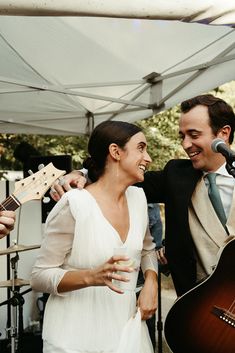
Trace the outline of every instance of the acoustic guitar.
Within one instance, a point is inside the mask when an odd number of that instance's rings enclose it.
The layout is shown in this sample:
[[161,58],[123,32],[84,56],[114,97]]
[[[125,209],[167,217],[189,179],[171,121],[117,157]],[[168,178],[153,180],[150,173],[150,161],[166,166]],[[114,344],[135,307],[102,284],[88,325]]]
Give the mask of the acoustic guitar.
[[37,200],[41,199],[46,192],[57,179],[66,173],[66,171],[55,168],[53,164],[49,163],[48,165],[42,168],[37,172],[31,175],[26,178],[16,182],[14,192],[8,197],[0,204],[0,211],[6,210],[10,210],[14,211],[24,203],[31,200]]
[[179,298],[171,308],[166,318],[164,329],[166,340],[171,350],[175,353],[235,353],[235,238],[227,243],[220,256],[217,266],[211,275],[203,282]]

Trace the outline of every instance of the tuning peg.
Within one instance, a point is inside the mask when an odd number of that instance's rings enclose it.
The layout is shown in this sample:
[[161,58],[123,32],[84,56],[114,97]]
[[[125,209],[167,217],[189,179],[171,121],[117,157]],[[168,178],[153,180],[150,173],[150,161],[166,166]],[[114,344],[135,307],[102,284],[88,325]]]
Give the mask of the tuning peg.
[[38,170],[40,170],[44,168],[44,164],[41,164],[38,166]]
[[50,197],[44,197],[42,201],[45,205],[46,204],[50,202]]
[[29,171],[28,169],[28,173],[29,175],[33,175],[34,174],[32,170],[30,169]]

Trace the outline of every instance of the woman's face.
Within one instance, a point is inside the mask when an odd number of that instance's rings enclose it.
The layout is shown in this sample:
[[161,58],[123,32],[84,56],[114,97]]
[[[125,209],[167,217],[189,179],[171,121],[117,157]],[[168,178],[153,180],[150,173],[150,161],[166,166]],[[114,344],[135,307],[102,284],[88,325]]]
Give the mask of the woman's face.
[[133,183],[140,182],[144,180],[144,174],[150,162],[152,161],[147,151],[147,142],[145,136],[142,132],[138,132],[138,133],[132,136],[130,140],[126,143],[125,147],[120,151],[120,166],[127,176]]

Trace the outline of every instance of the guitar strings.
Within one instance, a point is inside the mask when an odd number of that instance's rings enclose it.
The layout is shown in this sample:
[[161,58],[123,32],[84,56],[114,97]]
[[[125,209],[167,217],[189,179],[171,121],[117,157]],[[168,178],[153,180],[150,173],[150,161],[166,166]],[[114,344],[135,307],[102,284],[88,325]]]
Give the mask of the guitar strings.
[[[234,299],[227,312],[228,313],[230,313],[234,316],[233,314],[235,314],[235,299]],[[229,315],[230,314],[226,315],[229,316]]]
[[11,196],[9,196],[4,202],[0,204],[2,208],[2,210],[9,210],[10,207],[10,210],[13,209],[15,208],[13,207],[17,205],[16,209],[18,206],[16,202],[15,202]]
[[12,202],[12,199],[10,195],[9,197],[5,199],[3,203],[0,204],[3,210],[8,210],[8,205],[9,207]]
[[4,206],[4,205],[0,203],[0,210],[2,211],[3,210],[7,210]]

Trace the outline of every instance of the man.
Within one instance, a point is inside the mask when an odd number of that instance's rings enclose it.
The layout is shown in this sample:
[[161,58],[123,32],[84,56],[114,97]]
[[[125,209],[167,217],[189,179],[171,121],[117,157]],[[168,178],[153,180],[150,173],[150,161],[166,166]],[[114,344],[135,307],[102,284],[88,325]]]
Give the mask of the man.
[[[231,107],[224,101],[211,95],[201,95],[185,101],[181,105],[181,115],[179,123],[179,135],[182,141],[182,145],[189,159],[170,160],[162,171],[151,171],[146,173],[144,182],[139,185],[144,189],[148,202],[165,204],[165,245],[166,251],[165,255],[167,259],[177,294],[181,295],[193,287],[210,274],[216,264],[218,251],[224,244],[229,234],[235,234],[235,202],[232,201],[233,197],[234,181],[233,177],[229,175],[225,167],[225,159],[222,154],[213,152],[211,148],[212,141],[216,138],[220,138],[229,146],[233,141],[235,125],[235,116]],[[221,223],[213,207],[208,194],[208,181],[206,175],[213,172],[218,173],[216,181],[221,197],[227,220],[225,228]],[[77,180],[75,172],[67,178],[66,188]],[[60,185],[56,190],[60,195],[64,192]]]
[[13,231],[15,220],[15,212],[13,211],[7,211],[3,210],[5,211],[0,211],[0,239],[9,234],[12,229]]

